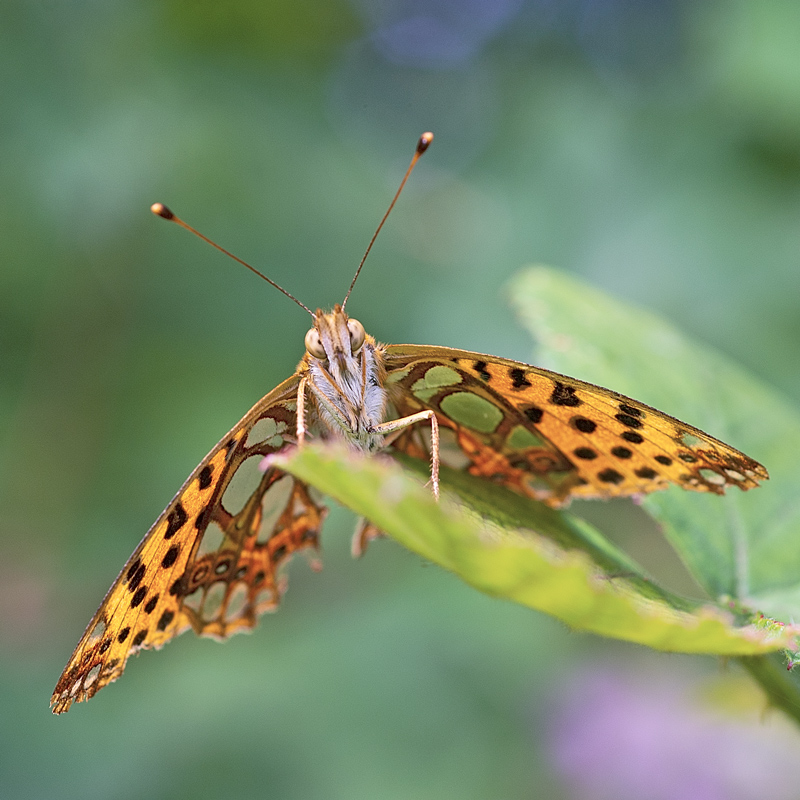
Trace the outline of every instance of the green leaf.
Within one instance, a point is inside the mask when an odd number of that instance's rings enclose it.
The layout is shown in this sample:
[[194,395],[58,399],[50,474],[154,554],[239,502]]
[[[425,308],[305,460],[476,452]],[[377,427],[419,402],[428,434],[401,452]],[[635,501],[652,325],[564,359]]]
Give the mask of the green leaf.
[[[472,510],[446,496],[437,505],[429,490],[392,459],[382,456],[368,457],[337,446],[319,444],[271,457],[271,461],[366,517],[407,548],[453,572],[480,591],[552,614],[574,628],[671,651],[710,652],[729,655],[762,653],[792,645],[796,630],[772,624],[738,626],[733,615],[715,606],[692,603],[676,598],[650,584],[633,563],[603,540],[585,523],[459,473],[447,473],[444,483],[472,500]],[[490,522],[482,514],[487,508],[495,510]]]
[[524,272],[513,282],[511,294],[518,313],[539,344],[540,360],[549,367],[625,393],[702,429],[754,457],[766,466],[772,478],[757,489],[742,493],[730,490],[724,498],[673,489],[648,496],[643,505],[663,524],[667,536],[699,583],[714,596],[730,596],[782,619],[800,619],[800,498],[796,489],[797,455],[800,450],[800,415],[786,400],[714,349],[691,342],[672,325],[655,315],[623,304],[555,270],[539,267]]

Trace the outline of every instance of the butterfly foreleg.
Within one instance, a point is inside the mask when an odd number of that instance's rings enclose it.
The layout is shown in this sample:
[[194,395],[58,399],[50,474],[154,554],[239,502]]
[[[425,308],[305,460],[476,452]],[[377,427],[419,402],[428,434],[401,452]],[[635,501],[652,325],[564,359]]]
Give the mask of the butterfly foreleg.
[[384,444],[383,437],[399,433],[417,423],[427,421],[431,426],[431,486],[435,499],[439,499],[439,434],[438,421],[433,411],[429,409],[418,412],[402,418],[379,423],[369,420],[358,422],[356,414],[351,402],[340,391],[340,396],[346,410],[351,412],[352,420],[325,394],[312,377],[304,376],[299,383],[297,395],[297,436],[298,446],[303,444],[307,430],[305,422],[306,414],[306,389],[309,389],[323,422],[332,432],[340,434],[344,439],[353,445],[368,452],[373,452]]
[[[320,417],[324,424],[335,433],[339,433],[347,441],[353,442],[354,424],[345,415],[325,394],[316,384],[312,378],[304,377],[298,390],[298,411],[300,407],[299,402],[303,400],[303,420],[305,416],[305,386],[309,388],[317,405],[317,410],[326,414],[320,413]],[[298,413],[298,443],[300,443],[299,432],[300,414]],[[304,424],[304,434],[308,431]],[[301,398],[301,386],[304,391]],[[342,398],[348,405],[346,398]]]
[[305,389],[308,378],[305,375],[299,382],[297,393],[296,416],[296,434],[298,446],[303,446],[307,430],[305,422],[306,411],[305,404]]
[[428,409],[405,417],[381,423],[375,426],[375,432],[384,435],[400,432],[411,426],[420,422],[429,421],[431,426],[431,478],[430,483],[434,497],[438,502],[439,496],[439,465],[440,461],[439,444],[439,430],[438,421],[435,414],[432,410]]

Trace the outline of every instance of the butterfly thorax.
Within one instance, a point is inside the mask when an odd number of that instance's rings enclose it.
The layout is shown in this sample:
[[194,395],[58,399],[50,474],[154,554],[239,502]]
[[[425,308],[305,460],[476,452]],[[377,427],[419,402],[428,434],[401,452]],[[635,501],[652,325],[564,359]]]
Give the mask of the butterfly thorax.
[[336,305],[329,314],[318,309],[314,318],[314,326],[306,336],[306,353],[298,368],[307,376],[309,390],[307,401],[319,424],[317,433],[326,438],[342,438],[357,449],[372,453],[383,446],[383,436],[376,432],[376,428],[384,419],[386,408],[385,371],[382,349],[371,336],[366,335],[360,323],[349,318],[340,306]]

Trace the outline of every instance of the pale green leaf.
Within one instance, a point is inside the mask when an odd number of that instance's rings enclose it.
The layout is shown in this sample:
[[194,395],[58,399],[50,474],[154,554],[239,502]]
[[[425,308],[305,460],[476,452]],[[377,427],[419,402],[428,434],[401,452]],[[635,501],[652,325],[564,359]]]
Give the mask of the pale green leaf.
[[[511,527],[508,522],[519,513],[507,492],[495,506],[504,510],[488,522],[478,510],[468,509],[446,495],[438,505],[422,482],[386,456],[368,457],[338,447],[311,445],[270,460],[367,518],[407,548],[457,574],[469,584],[488,594],[519,603],[555,616],[573,628],[635,642],[668,651],[717,653],[728,655],[761,653],[789,646],[797,632],[786,627],[770,624],[737,626],[732,615],[715,606],[689,603],[651,586],[628,560],[597,540],[587,525],[535,503],[517,498],[527,509],[526,529]],[[611,567],[619,557],[620,572],[611,574],[600,566]],[[543,530],[547,535],[537,534],[527,525]],[[470,492],[462,486],[459,490],[462,495]]]

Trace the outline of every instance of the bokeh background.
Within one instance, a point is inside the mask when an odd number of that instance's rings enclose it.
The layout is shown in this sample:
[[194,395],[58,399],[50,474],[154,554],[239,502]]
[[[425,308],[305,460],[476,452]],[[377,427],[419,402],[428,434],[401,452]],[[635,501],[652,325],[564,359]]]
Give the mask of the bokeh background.
[[[527,263],[544,262],[573,271],[618,296],[656,309],[800,400],[800,5],[790,1],[691,2],[687,0],[117,0],[3,0],[0,13],[0,794],[5,798],[546,798],[796,798],[800,736],[778,715],[762,715],[763,700],[743,675],[705,659],[662,655],[573,633],[533,612],[484,597],[390,542],[378,542],[359,563],[348,558],[352,515],[335,509],[325,532],[322,574],[294,563],[284,606],[252,634],[221,645],[187,636],[130,662],[123,680],[58,719],[47,710],[51,690],[83,628],[133,547],[197,462],[254,401],[294,370],[309,320],[298,308],[246,271],[147,211],[157,199],[280,282],[312,308],[338,302],[423,130],[437,134],[375,248],[348,308],[382,341],[441,344],[532,361],[533,345],[516,324],[504,298],[505,281]],[[672,584],[696,591],[642,515],[621,503],[596,512]]]

